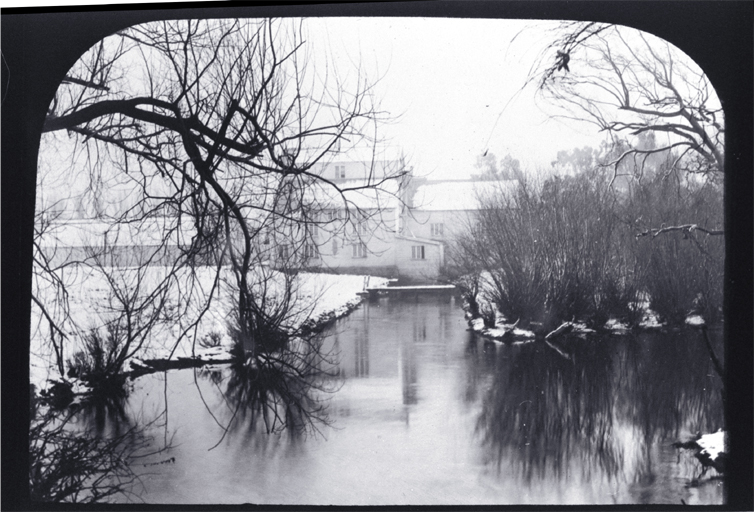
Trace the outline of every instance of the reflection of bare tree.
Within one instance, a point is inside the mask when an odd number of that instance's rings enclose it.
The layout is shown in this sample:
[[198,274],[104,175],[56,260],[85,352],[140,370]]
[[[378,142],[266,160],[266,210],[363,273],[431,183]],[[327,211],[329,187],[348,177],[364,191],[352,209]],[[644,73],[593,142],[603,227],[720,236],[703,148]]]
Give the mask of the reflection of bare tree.
[[108,392],[95,392],[81,403],[71,406],[71,410],[74,414],[71,421],[77,424],[79,429],[90,431],[99,436],[111,435],[116,437],[135,427],[128,415],[125,408],[128,395],[125,385],[118,390],[108,390]]
[[[687,333],[668,335],[643,334],[635,338],[578,339],[569,337],[559,345],[557,350],[540,343],[498,347],[494,368],[486,368],[481,354],[470,347],[466,354],[472,371],[493,373],[491,386],[484,398],[477,427],[490,458],[500,464],[506,458],[519,468],[525,478],[542,477],[551,472],[558,477],[567,477],[569,468],[578,467],[586,478],[596,470],[612,478],[625,477],[636,482],[653,480],[657,443],[677,438],[682,430],[712,431],[721,426],[722,418],[721,384],[704,352],[705,347],[688,339],[697,333]],[[640,459],[633,475],[625,475],[624,465],[629,454]],[[638,433],[632,437],[624,437],[626,431]]]
[[306,340],[295,338],[287,342],[283,350],[259,354],[222,369],[197,369],[198,375],[219,387],[227,407],[224,415],[207,406],[215,419],[225,432],[218,444],[225,438],[225,434],[244,430],[252,432],[280,433],[284,431],[295,434],[319,431],[319,426],[330,424],[327,412],[326,396],[337,389],[338,385],[333,353],[324,349],[322,336],[314,336]]
[[647,481],[654,478],[651,451],[652,445],[658,442],[668,443],[676,440],[685,433],[714,431],[721,427],[723,418],[722,385],[715,373],[710,359],[706,357],[705,347],[692,338],[698,333],[688,332],[659,335],[655,334],[644,334],[628,340],[617,354],[616,360],[619,370],[615,385],[617,400],[616,416],[621,420],[633,423],[640,433],[644,461],[634,479]]
[[612,422],[613,396],[609,386],[612,367],[610,355],[604,345],[582,343],[575,364],[547,346],[538,343],[522,345],[499,351],[491,388],[484,398],[483,409],[478,424],[484,444],[490,447],[489,453],[500,464],[504,458],[511,457],[520,463],[523,474],[527,480],[535,476],[544,476],[549,469],[558,476],[568,471],[568,465],[576,457],[586,475],[596,466],[610,475],[615,475],[620,467],[620,459],[609,439]]
[[124,413],[122,403],[91,403],[76,411],[60,411],[44,406],[36,407],[37,400],[32,396],[32,419],[29,435],[30,498],[35,501],[90,503],[108,501],[120,495],[129,499],[138,498],[135,488],[141,476],[134,468],[139,466],[133,463],[140,458],[162,452],[166,447],[147,453],[150,440],[144,433],[149,426],[130,422]]

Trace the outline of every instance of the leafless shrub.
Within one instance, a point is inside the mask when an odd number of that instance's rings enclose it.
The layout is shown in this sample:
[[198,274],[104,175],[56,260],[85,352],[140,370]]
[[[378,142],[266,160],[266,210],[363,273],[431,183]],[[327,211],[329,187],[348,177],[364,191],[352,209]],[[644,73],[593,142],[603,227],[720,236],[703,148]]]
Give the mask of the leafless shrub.
[[[681,324],[689,313],[701,314],[709,323],[721,319],[723,300],[725,239],[720,236],[708,235],[701,230],[667,232],[651,237],[641,236],[625,248],[635,253],[637,258],[645,262],[640,277],[640,287],[648,293],[651,307],[667,322]],[[637,187],[628,205],[632,227],[636,235],[643,233],[651,226],[676,226],[691,218],[697,219],[700,227],[713,229],[723,224],[723,200],[721,188],[714,183],[680,180],[675,173],[667,177],[661,175]]]
[[[497,196],[481,200],[480,209],[467,234],[460,237],[454,252],[469,269],[482,269],[491,286],[488,293],[499,310],[509,320],[521,319],[525,326],[528,322],[542,322],[550,326],[575,317],[595,323],[603,322],[609,314],[621,314],[620,303],[626,304],[632,290],[625,266],[621,264],[620,250],[617,245],[617,220],[612,210],[612,195],[598,176],[586,175],[548,179],[538,189],[530,183],[522,182],[513,196]],[[486,316],[480,306],[479,315]]]
[[112,438],[98,436],[90,432],[77,432],[67,427],[73,414],[59,413],[49,409],[44,412],[38,412],[33,418],[29,434],[30,480],[30,496],[33,501],[81,503],[95,503],[104,502],[119,495],[129,498],[135,497],[135,487],[138,483],[138,475],[130,468],[135,453],[146,445],[146,440],[136,428]]

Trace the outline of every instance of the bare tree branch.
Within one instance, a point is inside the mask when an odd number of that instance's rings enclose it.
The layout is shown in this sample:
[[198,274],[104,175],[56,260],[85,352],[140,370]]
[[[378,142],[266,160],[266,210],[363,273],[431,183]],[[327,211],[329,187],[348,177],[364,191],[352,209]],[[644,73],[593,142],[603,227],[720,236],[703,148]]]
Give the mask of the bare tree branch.
[[696,231],[700,231],[708,235],[716,236],[725,234],[724,230],[712,230],[701,227],[695,224],[686,224],[688,225],[672,226],[664,226],[658,229],[650,229],[637,234],[635,238],[638,238],[651,235],[654,238],[661,234],[668,232],[679,231],[685,234],[690,234]]

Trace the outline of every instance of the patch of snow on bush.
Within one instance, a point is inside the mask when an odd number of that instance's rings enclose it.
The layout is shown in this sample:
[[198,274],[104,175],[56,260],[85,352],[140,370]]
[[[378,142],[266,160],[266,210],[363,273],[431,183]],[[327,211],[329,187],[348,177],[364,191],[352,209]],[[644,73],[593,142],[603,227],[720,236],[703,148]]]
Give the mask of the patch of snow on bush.
[[659,318],[655,312],[649,309],[646,309],[642,320],[639,325],[644,328],[658,328],[663,327],[663,323],[659,321]]
[[535,333],[531,331],[518,328],[514,328],[512,332],[513,332],[513,335],[517,338],[523,338],[532,339],[536,337]]
[[713,461],[722,453],[725,453],[725,432],[721,430],[715,433],[703,435],[696,443],[702,448],[702,453],[708,454]]
[[618,332],[628,331],[629,329],[628,325],[616,319],[610,318],[606,323],[604,327],[607,330]]
[[705,325],[706,323],[704,319],[704,318],[699,315],[690,315],[685,319],[685,323],[688,325],[696,327],[700,327]]
[[481,331],[485,328],[484,324],[484,320],[481,318],[475,318],[470,321],[471,328],[475,331]]

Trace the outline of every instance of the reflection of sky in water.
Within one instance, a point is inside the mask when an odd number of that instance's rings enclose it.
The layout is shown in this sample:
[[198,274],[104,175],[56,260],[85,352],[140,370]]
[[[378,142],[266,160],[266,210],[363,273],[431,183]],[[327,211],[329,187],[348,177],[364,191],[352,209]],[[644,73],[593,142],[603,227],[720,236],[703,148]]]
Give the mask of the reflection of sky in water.
[[[185,370],[167,374],[150,376],[139,379],[129,405],[133,414],[148,418],[159,413],[168,397],[167,434],[175,433],[170,453],[176,464],[158,465],[144,482],[147,502],[192,503],[407,504],[623,503],[652,502],[674,503],[721,502],[720,481],[693,488],[684,487],[699,469],[689,457],[669,446],[680,435],[721,422],[718,383],[706,374],[708,362],[699,340],[652,336],[631,342],[615,338],[591,341],[567,340],[562,347],[575,353],[575,363],[545,345],[497,346],[473,340],[466,327],[461,309],[447,298],[394,301],[382,300],[363,306],[338,325],[329,340],[340,352],[340,372],[345,378],[339,391],[326,397],[331,427],[318,425],[322,435],[268,434],[241,424],[213,449],[224,433],[220,425],[228,422],[233,411],[219,390],[224,386]],[[161,443],[165,429],[155,429],[156,440]]]

